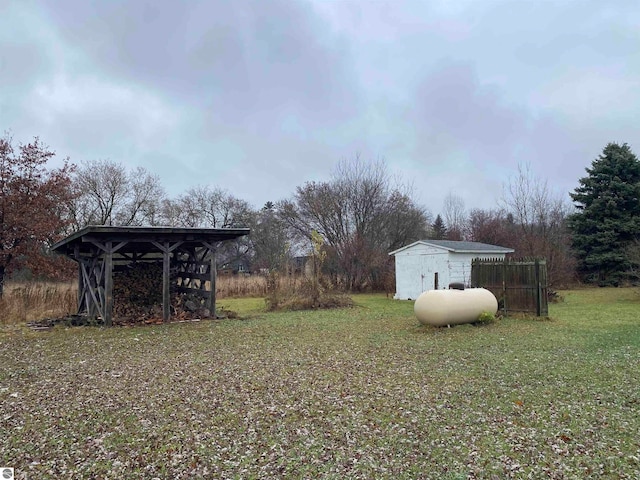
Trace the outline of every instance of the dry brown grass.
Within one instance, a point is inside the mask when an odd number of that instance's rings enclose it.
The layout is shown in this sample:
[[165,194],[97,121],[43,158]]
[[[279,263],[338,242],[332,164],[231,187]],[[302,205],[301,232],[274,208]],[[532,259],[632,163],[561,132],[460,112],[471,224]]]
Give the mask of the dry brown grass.
[[[70,282],[65,283],[45,282],[25,282],[23,283],[8,283],[5,287],[4,295],[0,302],[0,324],[14,324],[51,318],[63,317],[77,312],[77,284]],[[219,276],[216,285],[217,298],[267,297],[267,285],[266,278],[262,276]],[[278,280],[282,291],[296,292],[300,291],[304,283],[304,278],[300,276],[283,276]]]
[[301,277],[295,285],[286,285],[288,277],[281,278],[277,274],[267,278],[268,292],[265,300],[268,311],[306,310],[350,307],[354,305],[352,299],[339,291],[327,277],[313,278]]
[[[216,285],[217,296],[221,298],[260,297],[264,297],[268,294],[266,277],[257,275],[250,276],[235,275],[231,276],[221,276],[217,278]],[[299,291],[305,281],[303,276],[284,275],[278,278],[279,286],[282,290],[293,291]]]
[[77,312],[77,285],[71,282],[62,283],[46,282],[28,282],[26,283],[8,283],[5,288],[3,297],[0,301],[0,324],[12,324],[63,316]]

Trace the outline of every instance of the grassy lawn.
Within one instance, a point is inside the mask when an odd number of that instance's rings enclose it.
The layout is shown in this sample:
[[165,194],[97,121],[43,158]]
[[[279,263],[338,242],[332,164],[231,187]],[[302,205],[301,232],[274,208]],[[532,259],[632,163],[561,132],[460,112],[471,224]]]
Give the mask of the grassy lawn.
[[486,327],[462,326],[442,330],[418,325],[411,302],[392,301],[382,296],[356,296],[356,309],[318,312],[264,313],[262,300],[227,300],[220,303],[239,312],[244,319],[112,329],[58,327],[46,333],[8,327],[0,336],[0,466],[16,467],[18,478],[161,478],[334,478],[533,479],[640,478],[640,295],[630,289],[602,289],[564,292],[565,302],[551,306],[552,321],[506,319]]

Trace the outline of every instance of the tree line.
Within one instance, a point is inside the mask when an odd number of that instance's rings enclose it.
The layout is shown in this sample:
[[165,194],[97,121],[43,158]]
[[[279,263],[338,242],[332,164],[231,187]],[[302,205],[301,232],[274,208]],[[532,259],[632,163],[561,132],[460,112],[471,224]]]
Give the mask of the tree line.
[[517,174],[505,182],[494,209],[467,209],[461,197],[452,192],[443,199],[443,211],[435,216],[418,202],[410,185],[392,177],[384,160],[366,161],[359,156],[338,162],[329,181],[307,182],[296,187],[290,198],[276,199],[257,209],[220,186],[198,185],[173,198],[168,196],[158,176],[141,167],[133,168],[108,160],[93,160],[74,165],[66,158],[60,168],[49,168],[48,163],[56,155],[37,138],[27,144],[16,144],[8,133],[0,141],[0,296],[5,277],[19,270],[53,279],[71,274],[74,266],[49,252],[52,243],[88,225],[158,226],[223,228],[250,227],[252,235],[222,246],[220,263],[241,264],[252,272],[287,271],[295,258],[305,258],[312,250],[313,239],[322,239],[323,269],[335,284],[348,291],[393,289],[394,266],[388,252],[422,239],[468,240],[515,248],[515,256],[546,257],[550,284],[559,288],[579,280],[604,285],[636,280],[640,264],[640,163],[627,144],[608,144],[570,195],[573,203],[549,187],[547,181],[534,175],[528,166],[520,164]]

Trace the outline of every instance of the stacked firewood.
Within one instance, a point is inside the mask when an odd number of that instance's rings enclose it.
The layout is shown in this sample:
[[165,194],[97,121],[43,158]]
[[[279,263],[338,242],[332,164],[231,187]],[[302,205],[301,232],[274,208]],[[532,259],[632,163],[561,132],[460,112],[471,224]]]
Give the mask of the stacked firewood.
[[[114,320],[121,324],[156,323],[162,322],[162,281],[163,275],[161,262],[141,262],[128,265],[123,269],[114,273],[113,295],[114,299]],[[177,293],[176,288],[177,271],[172,270],[171,281],[171,320],[187,320],[195,318],[206,318],[210,316],[209,310],[205,308],[204,301],[196,295]]]
[[162,317],[162,263],[134,263],[122,270],[114,273],[113,295],[114,299],[114,317],[126,319],[134,322],[143,321],[153,316],[157,316],[160,307],[159,316]]

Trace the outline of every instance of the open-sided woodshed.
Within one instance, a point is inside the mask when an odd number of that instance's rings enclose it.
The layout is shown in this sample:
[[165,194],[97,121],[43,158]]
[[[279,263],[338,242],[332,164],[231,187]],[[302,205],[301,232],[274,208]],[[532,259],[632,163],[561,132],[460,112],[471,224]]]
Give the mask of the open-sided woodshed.
[[[88,226],[57,243],[52,248],[55,252],[66,255],[78,263],[78,314],[86,313],[91,320],[99,315],[107,326],[112,326],[114,302],[113,289],[114,273],[140,263],[160,263],[162,267],[162,309],[163,321],[169,321],[171,315],[170,294],[172,288],[181,293],[195,295],[203,299],[211,314],[215,318],[216,251],[219,244],[249,234],[249,228],[222,229],[155,227]],[[175,285],[171,285],[172,277],[178,280]]]

